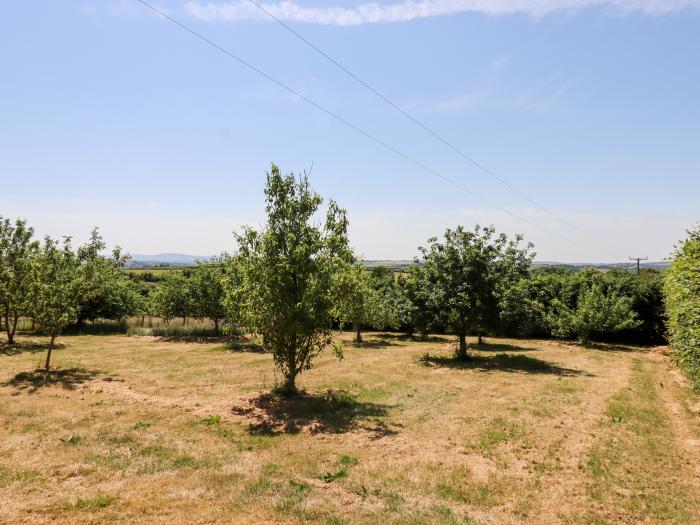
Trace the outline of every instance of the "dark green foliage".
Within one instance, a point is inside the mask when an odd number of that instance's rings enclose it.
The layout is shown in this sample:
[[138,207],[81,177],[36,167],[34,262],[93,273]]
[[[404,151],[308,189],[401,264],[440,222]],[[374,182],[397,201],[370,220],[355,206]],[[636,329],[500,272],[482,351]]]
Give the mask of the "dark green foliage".
[[588,269],[578,272],[566,269],[537,269],[521,280],[504,295],[501,307],[501,324],[497,332],[506,335],[548,337],[552,335],[564,335],[568,331],[560,329],[567,324],[567,319],[558,319],[576,311],[588,291],[596,287],[608,303],[617,297],[628,306],[637,322],[619,324],[613,329],[601,322],[591,333],[592,338],[605,341],[650,344],[663,342],[664,324],[665,317],[662,300],[663,274],[656,271],[647,271],[638,276],[631,271],[615,270],[604,273],[594,269]]
[[669,336],[674,358],[681,368],[686,372],[693,382],[696,388],[700,388],[700,226],[688,232],[688,238],[676,248],[673,261],[667,273],[664,288],[665,304],[668,317]]
[[554,302],[550,311],[547,316],[553,335],[566,338],[574,336],[584,345],[589,345],[594,333],[613,333],[626,329],[633,329],[641,323],[636,319],[636,315],[632,309],[632,299],[621,295],[617,292],[609,289],[605,291],[600,284],[593,285],[579,289],[574,309],[559,301]]

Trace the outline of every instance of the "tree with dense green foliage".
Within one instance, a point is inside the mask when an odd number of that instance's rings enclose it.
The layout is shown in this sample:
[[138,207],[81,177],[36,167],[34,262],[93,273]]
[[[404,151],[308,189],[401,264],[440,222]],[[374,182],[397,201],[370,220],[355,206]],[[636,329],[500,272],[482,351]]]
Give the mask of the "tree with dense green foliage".
[[226,316],[224,301],[226,292],[224,282],[228,257],[222,257],[204,262],[198,262],[195,268],[190,272],[188,287],[191,293],[192,309],[195,317],[209,319],[214,323],[215,335],[219,334],[220,323]]
[[403,323],[406,328],[409,335],[418,330],[420,338],[424,339],[427,335],[431,327],[435,324],[438,314],[433,307],[431,297],[432,289],[426,277],[426,271],[421,265],[415,264],[408,268],[406,277],[400,277],[398,283],[403,293],[405,300],[403,311]]
[[609,291],[632,299],[632,308],[635,313],[639,323],[632,327],[616,332],[613,337],[631,342],[648,344],[653,343],[659,344],[665,342],[666,324],[666,317],[663,299],[664,274],[658,270],[650,269],[645,269],[638,275],[634,272],[627,270],[612,270],[604,274],[604,281]]
[[688,375],[696,388],[700,388],[700,225],[692,230],[688,231],[688,237],[676,247],[671,265],[667,272],[664,287],[665,304],[668,318],[668,333],[674,359]]
[[89,242],[78,248],[77,255],[78,268],[76,286],[76,320],[77,328],[81,329],[86,320],[106,319],[117,320],[140,313],[142,305],[142,297],[134,284],[122,270],[129,258],[123,255],[119,247],[113,249],[111,258],[101,254],[107,248],[98,230],[94,228],[91,233]]
[[597,283],[587,288],[582,288],[579,292],[575,308],[571,308],[562,302],[556,300],[549,315],[553,335],[560,337],[568,337],[575,336],[583,345],[589,345],[594,334],[599,333],[611,333],[638,326],[639,322],[633,309],[631,298],[622,296],[614,292],[605,293],[604,288]]
[[16,220],[13,225],[9,219],[0,217],[0,327],[4,316],[8,344],[13,344],[18,321],[21,316],[29,313],[30,305],[28,300],[31,283],[31,270],[32,262],[38,248],[38,243],[32,240],[34,230],[23,220]]
[[535,270],[519,280],[505,291],[501,298],[501,332],[520,337],[528,337],[537,336],[546,337],[551,335],[551,327],[547,316],[554,302],[563,300],[564,290],[574,273],[569,270],[548,270]]
[[355,332],[355,343],[362,343],[362,326],[371,324],[378,297],[376,292],[372,286],[371,275],[364,266],[351,264],[337,272],[335,278],[335,290],[334,294],[336,298],[334,312],[342,325],[349,324]]
[[372,310],[370,325],[378,330],[398,330],[403,327],[405,328],[410,321],[410,311],[412,307],[409,300],[404,291],[398,284],[393,281],[389,284],[381,287],[374,292],[376,297],[374,301],[374,306]]
[[190,281],[187,271],[174,271],[167,274],[161,283],[151,294],[151,310],[165,320],[169,321],[174,318],[182,318],[182,325],[186,324],[186,317],[194,315],[194,297],[191,290]]
[[664,341],[665,319],[662,299],[663,273],[654,270],[642,272],[639,276],[629,270],[613,270],[605,272],[592,268],[576,271],[560,268],[542,268],[532,270],[528,276],[509,289],[502,299],[501,310],[502,323],[498,330],[499,334],[522,337],[546,337],[554,335],[560,336],[567,331],[562,331],[555,320],[557,314],[576,310],[580,294],[597,285],[606,297],[612,295],[627,298],[639,322],[626,325],[626,327],[615,331],[599,331],[594,334],[597,339],[611,341],[621,341],[648,344],[658,344]]
[[45,364],[46,373],[49,373],[51,354],[54,347],[56,337],[61,333],[64,327],[76,319],[76,298],[78,262],[71,246],[70,238],[65,238],[62,246],[50,237],[46,237],[32,265],[32,281],[30,293],[31,308],[32,316],[38,323],[43,333],[50,337],[50,341]]
[[323,199],[311,189],[307,176],[282,175],[277,166],[273,164],[265,187],[267,224],[261,231],[248,227],[236,235],[238,247],[237,261],[240,283],[227,294],[227,307],[252,331],[262,336],[263,346],[273,354],[274,361],[284,377],[284,383],[279,391],[286,395],[293,395],[297,390],[295,381],[298,374],[311,367],[314,358],[331,343],[331,324],[333,320],[336,274],[352,260],[347,233],[348,222],[345,211],[333,201],[329,203],[324,225],[316,224],[315,218]]
[[458,358],[467,359],[466,335],[472,330],[476,331],[480,340],[483,332],[499,320],[499,301],[504,291],[526,275],[534,255],[531,244],[521,247],[522,236],[518,235],[510,241],[505,234],[497,235],[493,227],[482,228],[478,225],[472,230],[466,230],[460,225],[455,230],[447,229],[441,242],[436,238],[429,239],[427,247],[420,248],[424,264],[425,278],[430,291],[430,305],[457,334],[459,339]]

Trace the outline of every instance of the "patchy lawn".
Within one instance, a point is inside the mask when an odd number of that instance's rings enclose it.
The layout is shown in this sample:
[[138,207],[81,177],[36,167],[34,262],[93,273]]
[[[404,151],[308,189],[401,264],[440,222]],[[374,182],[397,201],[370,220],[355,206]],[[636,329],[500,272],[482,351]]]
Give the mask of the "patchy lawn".
[[15,347],[0,346],[0,523],[317,523],[321,524],[582,523],[700,523],[700,404],[657,349],[600,345],[594,349],[550,341],[489,339],[469,363],[453,360],[454,340],[436,336],[423,343],[389,334],[367,334],[363,346],[350,343],[344,334],[345,359],[337,362],[329,351],[299,380],[306,393],[295,400],[280,399],[269,394],[278,379],[270,355],[243,341],[193,342],[146,337],[82,336],[60,338],[53,362],[57,369],[48,378],[39,370],[45,352],[43,339],[22,337]]

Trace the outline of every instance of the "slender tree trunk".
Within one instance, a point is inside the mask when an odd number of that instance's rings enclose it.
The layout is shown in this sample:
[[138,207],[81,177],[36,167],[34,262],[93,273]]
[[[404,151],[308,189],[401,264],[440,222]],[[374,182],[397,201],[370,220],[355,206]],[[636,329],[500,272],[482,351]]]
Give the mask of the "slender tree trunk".
[[591,341],[589,332],[583,332],[583,333],[579,335],[579,341],[582,345],[587,347],[589,346]]
[[295,383],[295,379],[297,374],[296,359],[296,353],[295,349],[291,349],[293,350],[288,350],[287,362],[287,373],[283,387],[282,394],[288,397],[293,396],[297,393],[297,389]]
[[45,371],[48,376],[50,369],[50,362],[52,351],[54,346],[55,336],[52,335],[51,337],[46,359],[45,366]]
[[13,317],[12,329],[11,331],[12,337],[13,342],[14,340],[14,336],[16,332],[18,322],[18,318],[19,318],[18,314],[15,314]]
[[459,335],[459,347],[457,355],[458,359],[467,360],[468,358],[467,350],[466,333],[465,329],[461,329]]
[[215,335],[219,336],[219,319],[214,319],[214,327]]
[[183,326],[186,324],[186,316],[183,316],[183,324],[182,322]]
[[32,318],[31,323],[31,331],[34,332],[35,330],[35,320],[36,319]]
[[361,326],[359,323],[355,323],[354,327],[355,331],[355,342],[359,344],[363,342],[361,331]]
[[479,331],[478,329],[477,334],[478,339],[477,344],[480,345],[482,344],[482,335],[480,329]]
[[7,335],[8,340],[8,344],[11,345],[14,343],[14,334],[10,328],[10,314],[9,307],[5,307],[5,328]]

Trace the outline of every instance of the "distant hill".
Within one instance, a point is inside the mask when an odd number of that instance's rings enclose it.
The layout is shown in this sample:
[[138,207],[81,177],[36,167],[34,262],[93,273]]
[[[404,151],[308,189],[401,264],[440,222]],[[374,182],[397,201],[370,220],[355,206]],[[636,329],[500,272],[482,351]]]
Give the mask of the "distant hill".
[[413,260],[364,260],[363,263],[368,267],[384,267],[397,270],[405,268],[413,264]]
[[206,260],[211,258],[211,256],[202,256],[173,253],[165,253],[149,255],[133,253],[130,261],[127,266],[133,268],[147,268],[161,266],[192,266],[199,260]]
[[[131,268],[149,268],[163,266],[192,266],[198,261],[205,261],[213,256],[202,256],[173,253],[165,253],[149,255],[134,253],[128,265]],[[608,263],[600,263],[584,262],[568,263],[553,261],[534,261],[533,268],[566,268],[577,271],[587,267],[591,267],[601,270],[605,270],[634,267],[634,262]],[[364,264],[368,267],[384,267],[396,270],[404,269],[412,264],[413,260],[363,260]],[[665,270],[671,262],[668,261],[643,261],[640,267],[648,269]]]
[[[533,267],[538,268],[567,268],[576,271],[589,267],[595,268],[600,270],[623,269],[629,269],[636,268],[636,264],[632,261],[619,263],[565,263],[553,261],[534,261]],[[671,261],[649,261],[641,263],[640,267],[646,269],[665,270],[669,265]]]

